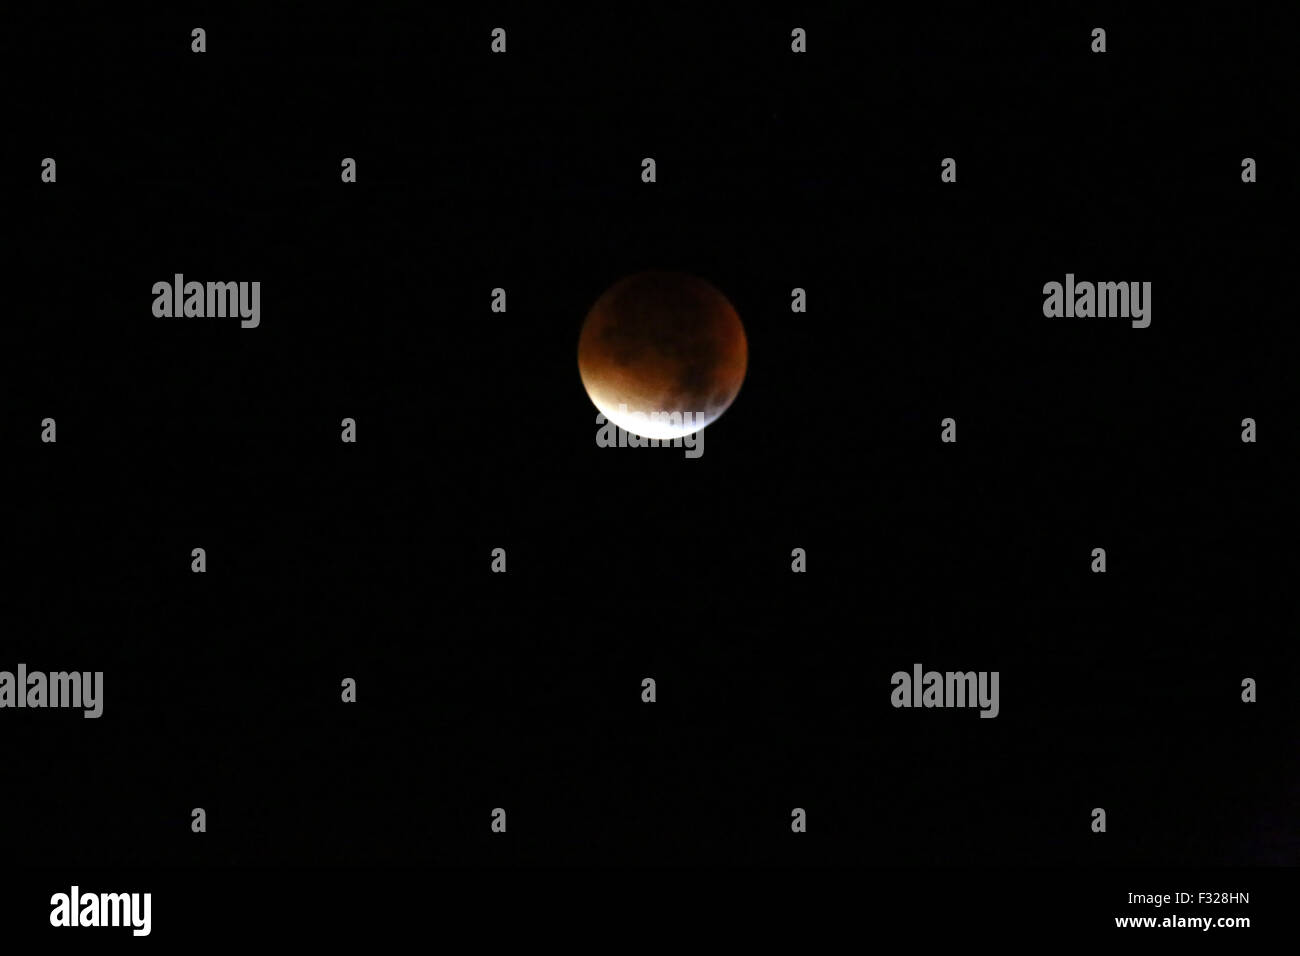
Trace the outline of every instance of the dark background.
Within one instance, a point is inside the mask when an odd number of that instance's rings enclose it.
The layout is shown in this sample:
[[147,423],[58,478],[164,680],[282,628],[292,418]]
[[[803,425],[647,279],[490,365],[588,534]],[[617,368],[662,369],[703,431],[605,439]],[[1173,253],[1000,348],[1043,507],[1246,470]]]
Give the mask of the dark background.
[[[1277,63],[1266,52],[1270,27],[1247,6],[1188,7],[1148,23],[1111,9],[898,18],[790,8],[744,16],[668,11],[288,14],[34,15],[23,22],[5,174],[16,241],[3,342],[6,531],[0,669],[105,671],[105,715],[9,709],[1,717],[0,841],[13,864],[724,863],[1227,865],[1296,862],[1295,622],[1279,470],[1297,439],[1281,386],[1294,380],[1294,302],[1281,300],[1283,178]],[[595,298],[618,277],[650,267],[687,270],[719,286],[746,322],[751,368],[735,406],[706,432],[702,459],[671,449],[602,449],[575,363],[578,328]],[[928,669],[1001,671],[1001,714],[892,709],[889,676],[919,661]],[[1152,324],[1043,318],[1041,286],[1069,272],[1086,281],[1152,281]],[[197,281],[262,281],[262,323],[152,318],[152,285],[178,271]],[[1240,183],[1241,157],[1258,159],[1260,183]],[[1109,53],[1089,53],[1091,27],[1107,28]],[[808,29],[809,54],[789,53],[794,25]],[[508,574],[488,573],[492,548],[508,549]],[[357,158],[359,183],[338,182],[342,157]],[[57,185],[38,182],[42,157],[57,158]],[[1092,547],[1107,548],[1108,574],[1089,573]],[[43,417],[58,419],[58,444],[38,442]],[[789,312],[792,287],[808,289],[808,314]],[[488,53],[496,25],[508,28],[508,54]],[[790,574],[791,548],[808,550],[808,574]],[[1258,420],[1259,443],[1239,442],[1241,418]],[[507,808],[507,835],[489,832],[491,808]],[[358,420],[358,444],[339,442],[341,418]],[[790,834],[793,806],[808,810],[808,834]],[[358,680],[358,704],[339,703],[342,678]],[[1259,703],[1240,703],[1244,676],[1259,680]],[[191,808],[207,809],[209,833],[190,833]],[[957,418],[958,444],[939,443],[944,416]],[[958,159],[958,183],[939,183],[944,156]],[[642,157],[657,158],[658,183],[640,183]],[[190,573],[191,548],[207,549],[208,573]],[[208,53],[190,53],[192,27],[207,29]],[[508,313],[489,311],[493,287],[508,289]],[[1108,833],[1089,831],[1094,806],[1107,808]],[[659,702],[640,702],[644,676],[657,678]]]

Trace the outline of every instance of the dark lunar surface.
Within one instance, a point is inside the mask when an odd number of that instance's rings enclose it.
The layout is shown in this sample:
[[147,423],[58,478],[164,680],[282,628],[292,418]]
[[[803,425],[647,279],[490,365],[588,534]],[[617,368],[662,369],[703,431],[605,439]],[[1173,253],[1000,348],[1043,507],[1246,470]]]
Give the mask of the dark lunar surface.
[[[707,281],[693,276],[651,270],[619,280],[598,299],[585,319],[579,341],[578,362],[583,384],[596,406],[619,425],[631,419],[620,418],[620,405],[626,405],[628,414],[678,413],[680,419],[708,425],[733,402],[743,382],[749,353],[742,324],[727,298]],[[679,434],[696,430],[697,424],[671,429]]]

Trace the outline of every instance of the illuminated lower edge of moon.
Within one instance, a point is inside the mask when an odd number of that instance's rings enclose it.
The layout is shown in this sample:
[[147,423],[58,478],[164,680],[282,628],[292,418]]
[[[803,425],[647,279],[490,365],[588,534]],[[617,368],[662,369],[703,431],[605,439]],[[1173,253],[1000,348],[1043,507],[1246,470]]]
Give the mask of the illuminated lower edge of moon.
[[624,403],[614,403],[598,395],[592,395],[591,400],[608,421],[628,432],[648,439],[671,439],[680,438],[698,431],[716,420],[724,409],[719,409],[711,413],[698,413],[692,410],[672,411],[630,408]]

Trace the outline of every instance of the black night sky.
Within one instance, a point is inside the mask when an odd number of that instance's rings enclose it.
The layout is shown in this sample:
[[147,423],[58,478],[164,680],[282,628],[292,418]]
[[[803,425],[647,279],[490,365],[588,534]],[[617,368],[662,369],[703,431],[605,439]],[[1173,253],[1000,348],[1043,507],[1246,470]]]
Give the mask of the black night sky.
[[[1,359],[7,500],[0,668],[104,670],[105,717],[25,710],[0,712],[5,860],[16,866],[298,864],[496,865],[643,864],[1194,866],[1291,865],[1298,860],[1294,612],[1279,465],[1293,455],[1294,308],[1280,309],[1283,176],[1273,65],[1250,52],[1265,30],[1253,13],[1171,14],[1157,25],[1110,11],[887,22],[867,13],[831,16],[788,9],[733,17],[627,9],[603,14],[423,13],[406,25],[357,8],[348,19],[270,15],[254,24],[186,10],[147,20],[34,16],[22,36],[32,60],[4,157],[15,243]],[[745,386],[692,461],[677,449],[601,449],[575,360],[582,316],[613,281],[646,268],[692,272],[724,291],[745,323],[750,359]],[[891,708],[889,677],[914,665],[1001,672],[1001,715]],[[262,324],[152,317],[150,286],[177,273],[202,281],[261,280]],[[1069,272],[1086,281],[1152,281],[1152,324],[1044,318],[1041,287]],[[1109,29],[1109,52],[1088,52],[1094,18]],[[790,25],[807,27],[810,53],[790,54]],[[508,28],[507,56],[487,52],[497,21]],[[792,838],[790,808],[808,809],[809,833]],[[207,808],[209,834],[190,833],[190,808]],[[189,53],[192,26],[207,27],[208,53]],[[1240,182],[1243,156],[1259,158],[1260,182]],[[507,548],[509,573],[488,573],[492,548]],[[506,839],[488,830],[496,806],[510,814]],[[338,182],[343,156],[358,160],[358,183]],[[38,181],[45,155],[58,159],[58,184]],[[1241,678],[1258,679],[1259,703],[1240,702]],[[358,703],[339,702],[341,678],[358,680]],[[358,443],[339,442],[341,418],[357,419]],[[958,159],[958,183],[939,182],[944,156]],[[1107,549],[1108,573],[1089,573],[1092,548]],[[191,548],[207,549],[208,573],[190,573]],[[57,445],[37,440],[45,416],[57,419]],[[656,157],[658,183],[640,182],[642,157]],[[792,288],[807,289],[808,313],[790,312]],[[789,572],[794,547],[807,549],[808,573]],[[1096,806],[1108,809],[1108,833],[1089,832]],[[1258,421],[1258,443],[1240,442],[1242,418]],[[938,441],[946,416],[957,419],[958,443]],[[640,702],[644,676],[659,682],[654,706]],[[488,309],[496,286],[508,290],[506,314]]]

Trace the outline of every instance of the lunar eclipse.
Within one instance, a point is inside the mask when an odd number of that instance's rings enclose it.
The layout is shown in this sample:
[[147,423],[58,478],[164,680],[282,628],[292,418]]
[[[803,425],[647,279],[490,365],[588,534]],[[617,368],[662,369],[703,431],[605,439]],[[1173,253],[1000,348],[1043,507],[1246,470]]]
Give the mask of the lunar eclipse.
[[736,398],[747,371],[748,347],[741,320],[728,299],[710,283],[688,274],[649,270],[620,279],[598,298],[584,320],[578,343],[578,370],[589,398],[611,423],[645,438],[674,438],[689,434],[717,420]]

